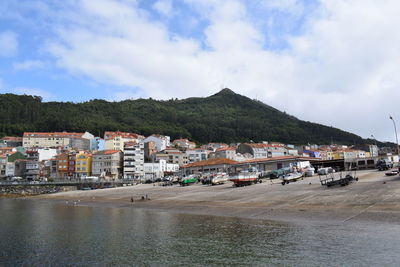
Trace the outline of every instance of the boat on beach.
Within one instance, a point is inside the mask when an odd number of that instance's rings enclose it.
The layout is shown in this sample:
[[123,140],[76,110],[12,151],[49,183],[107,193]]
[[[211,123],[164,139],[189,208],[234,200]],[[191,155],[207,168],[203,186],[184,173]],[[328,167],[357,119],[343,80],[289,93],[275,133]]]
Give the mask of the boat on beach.
[[211,185],[216,185],[223,184],[228,181],[229,181],[229,175],[225,173],[218,173],[216,176],[212,177],[211,181]]
[[281,178],[282,180],[282,185],[289,184],[291,182],[295,182],[299,180],[299,179],[303,179],[304,174],[301,172],[294,172],[286,175]]
[[256,171],[244,171],[231,175],[230,176],[229,181],[232,181],[236,187],[249,185],[259,183],[263,182],[262,181],[260,178],[260,172]]

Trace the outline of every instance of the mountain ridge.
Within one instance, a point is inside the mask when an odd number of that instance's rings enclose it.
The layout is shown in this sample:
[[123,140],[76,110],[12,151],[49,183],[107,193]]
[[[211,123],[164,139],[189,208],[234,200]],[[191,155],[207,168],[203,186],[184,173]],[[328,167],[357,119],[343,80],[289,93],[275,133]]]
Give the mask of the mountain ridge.
[[113,102],[97,99],[79,103],[65,102],[42,102],[41,98],[36,96],[5,94],[0,94],[0,103],[6,103],[0,106],[0,135],[20,135],[25,131],[89,131],[96,135],[101,135],[108,130],[116,130],[136,132],[145,135],[156,133],[169,135],[173,138],[189,138],[199,143],[216,142],[226,142],[273,141],[296,144],[314,143],[319,144],[330,144],[332,141],[339,144],[353,144],[372,143],[370,139],[364,139],[357,135],[332,127],[301,120],[264,103],[236,93],[229,88],[225,88],[215,94],[207,97],[193,97],[179,100],[175,99],[167,100],[141,99]]

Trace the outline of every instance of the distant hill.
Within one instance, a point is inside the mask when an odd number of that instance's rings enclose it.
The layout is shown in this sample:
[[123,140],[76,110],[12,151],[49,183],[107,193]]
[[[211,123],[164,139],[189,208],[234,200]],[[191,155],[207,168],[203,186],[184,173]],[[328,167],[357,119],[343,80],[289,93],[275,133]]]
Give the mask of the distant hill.
[[190,138],[199,143],[216,142],[247,142],[251,140],[255,142],[264,140],[284,142],[294,144],[305,144],[309,143],[328,144],[332,142],[340,144],[351,144],[371,143],[373,140],[366,140],[354,134],[335,128],[300,120],[263,103],[235,93],[229,89],[224,89],[216,94],[203,98],[190,98],[179,100],[160,101],[149,99],[128,100],[117,102],[108,102],[104,100],[93,100],[81,103],[61,102],[42,102],[41,98],[36,96],[5,94],[0,94],[0,136],[9,135],[20,135],[25,131],[88,131],[96,135],[103,135],[104,131],[109,130],[131,131],[146,135],[154,133],[169,135],[173,138]]

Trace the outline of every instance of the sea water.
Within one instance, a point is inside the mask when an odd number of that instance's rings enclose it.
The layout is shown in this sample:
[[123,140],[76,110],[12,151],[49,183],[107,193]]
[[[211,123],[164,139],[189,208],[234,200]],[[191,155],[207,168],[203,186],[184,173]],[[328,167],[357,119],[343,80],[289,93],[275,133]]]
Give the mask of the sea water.
[[71,204],[18,199],[0,199],[0,266],[268,266],[272,265],[289,266],[400,266],[400,228],[398,224],[367,223],[353,222],[334,224],[327,222],[315,223],[277,222],[226,217],[190,215],[151,211],[132,207],[107,207],[75,206]]

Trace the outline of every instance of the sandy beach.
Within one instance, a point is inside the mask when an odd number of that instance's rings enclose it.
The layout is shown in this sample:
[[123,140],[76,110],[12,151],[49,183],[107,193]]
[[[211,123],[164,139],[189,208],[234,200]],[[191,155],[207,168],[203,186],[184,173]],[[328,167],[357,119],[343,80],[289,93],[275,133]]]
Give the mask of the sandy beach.
[[[42,195],[28,198],[41,201],[56,201],[64,205],[76,205],[105,206],[127,208],[150,209],[160,211],[206,215],[228,216],[294,222],[312,222],[329,221],[329,223],[341,223],[359,221],[383,222],[394,223],[400,221],[400,176],[387,177],[383,172],[372,170],[357,172],[358,181],[344,187],[338,186],[328,188],[321,185],[318,176],[310,177],[300,181],[283,186],[276,180],[267,180],[263,183],[245,187],[233,187],[230,182],[223,185],[213,186],[199,184],[183,187],[178,185],[165,187],[151,184],[143,184],[126,187],[85,191],[72,191],[46,195]],[[142,200],[142,196],[148,196],[149,200]]]

